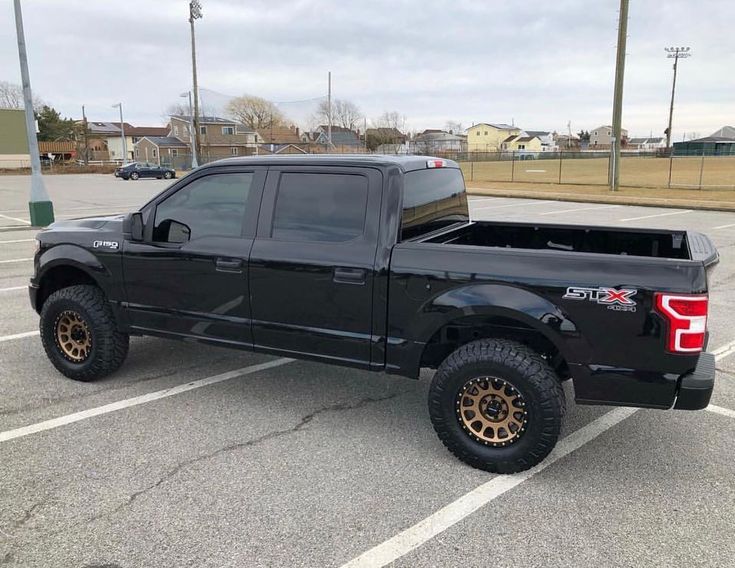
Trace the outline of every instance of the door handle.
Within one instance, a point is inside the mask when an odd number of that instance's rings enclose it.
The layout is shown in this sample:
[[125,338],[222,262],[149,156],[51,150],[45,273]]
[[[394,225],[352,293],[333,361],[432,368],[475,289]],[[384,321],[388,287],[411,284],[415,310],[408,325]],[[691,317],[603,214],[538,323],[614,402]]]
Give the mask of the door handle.
[[232,258],[226,258],[218,257],[215,263],[217,271],[234,272],[241,272],[242,267],[243,263],[242,259]]
[[334,271],[333,281],[337,283],[356,284],[360,285],[365,284],[367,272],[365,269],[356,268],[336,267]]

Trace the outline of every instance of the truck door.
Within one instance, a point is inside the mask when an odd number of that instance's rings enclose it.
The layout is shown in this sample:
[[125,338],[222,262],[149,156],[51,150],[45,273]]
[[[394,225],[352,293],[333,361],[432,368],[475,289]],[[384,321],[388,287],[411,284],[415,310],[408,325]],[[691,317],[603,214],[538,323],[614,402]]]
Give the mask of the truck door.
[[123,266],[127,304],[132,326],[147,332],[220,341],[252,347],[247,269],[248,256],[254,239],[258,211],[265,175],[265,167],[223,167],[194,173],[179,182],[145,209],[147,216],[144,242],[125,241],[124,245]]
[[378,169],[351,167],[284,167],[270,168],[266,182],[257,235],[250,257],[250,283],[254,349],[270,352],[291,353],[361,367],[369,367],[372,337],[372,304],[375,258],[379,227],[382,175]]

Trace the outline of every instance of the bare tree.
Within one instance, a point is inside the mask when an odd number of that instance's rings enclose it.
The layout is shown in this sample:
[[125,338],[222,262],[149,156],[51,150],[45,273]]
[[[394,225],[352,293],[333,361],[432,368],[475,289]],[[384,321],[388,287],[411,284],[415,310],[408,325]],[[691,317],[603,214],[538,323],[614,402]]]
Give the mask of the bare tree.
[[[5,81],[0,81],[0,108],[5,109],[24,109],[24,103],[22,86]],[[35,96],[33,102],[34,111],[39,111],[44,105],[43,101]]]
[[249,127],[255,130],[266,129],[281,126],[285,124],[287,119],[274,103],[265,99],[258,97],[245,95],[233,99],[226,105],[226,111],[232,118]]
[[[332,101],[332,125],[339,126],[351,130],[355,130],[359,127],[364,115],[356,104],[348,100],[340,99],[336,99]],[[316,114],[317,121],[321,124],[327,124],[329,119],[329,103],[325,98],[319,105]]]
[[376,128],[394,128],[401,132],[403,132],[406,126],[407,117],[396,111],[386,111],[373,121]]
[[462,123],[458,121],[448,120],[444,126],[444,130],[452,134],[461,134],[464,130]]

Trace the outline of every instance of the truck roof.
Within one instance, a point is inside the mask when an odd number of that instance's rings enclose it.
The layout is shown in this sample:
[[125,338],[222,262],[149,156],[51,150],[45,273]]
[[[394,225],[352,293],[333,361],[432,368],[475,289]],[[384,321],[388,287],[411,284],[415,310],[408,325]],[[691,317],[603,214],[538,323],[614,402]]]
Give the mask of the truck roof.
[[442,160],[444,167],[455,168],[459,167],[455,161],[429,156],[422,156],[412,155],[408,156],[371,154],[305,154],[303,155],[271,155],[240,157],[228,158],[209,163],[205,167],[212,165],[324,165],[347,166],[364,166],[368,165],[381,166],[399,165],[405,172],[414,170],[427,169],[427,160]]

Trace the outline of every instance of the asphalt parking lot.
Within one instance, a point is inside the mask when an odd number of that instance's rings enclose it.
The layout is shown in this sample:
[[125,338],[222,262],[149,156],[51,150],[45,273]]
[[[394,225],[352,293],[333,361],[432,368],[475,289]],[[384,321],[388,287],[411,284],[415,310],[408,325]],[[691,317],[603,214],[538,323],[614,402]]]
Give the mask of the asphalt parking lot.
[[[44,356],[37,333],[38,318],[30,307],[25,287],[32,270],[33,230],[28,228],[27,177],[1,176],[0,185],[0,566],[66,567],[379,566],[423,567],[524,566],[735,566],[735,353],[735,327],[731,323],[735,276],[735,213],[498,198],[472,198],[474,218],[690,229],[708,233],[722,257],[710,283],[710,351],[718,352],[718,382],[710,410],[697,412],[638,410],[570,405],[558,449],[536,470],[512,476],[495,476],[469,468],[449,455],[433,432],[425,405],[430,373],[416,381],[305,362],[151,338],[133,338],[127,361],[118,373],[94,384],[77,383],[61,377]],[[109,176],[46,176],[58,219],[132,210],[169,184],[163,180],[124,182]]]

